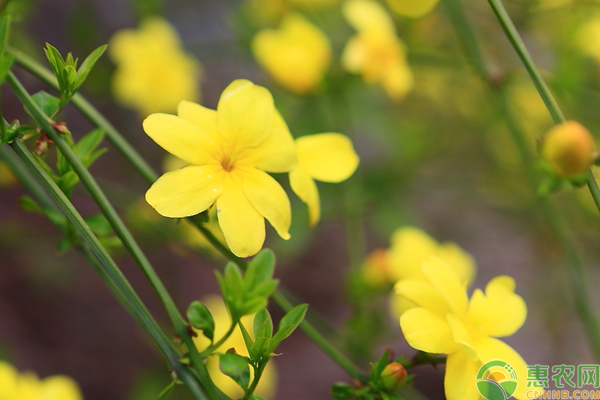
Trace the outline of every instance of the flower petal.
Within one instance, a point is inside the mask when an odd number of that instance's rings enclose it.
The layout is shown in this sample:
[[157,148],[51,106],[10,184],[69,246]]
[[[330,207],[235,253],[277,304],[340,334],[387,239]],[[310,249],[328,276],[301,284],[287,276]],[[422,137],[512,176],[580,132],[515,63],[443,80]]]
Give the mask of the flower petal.
[[447,354],[451,354],[459,349],[453,338],[451,330],[445,318],[439,316],[424,308],[414,308],[405,312],[400,318],[400,325],[403,333],[409,345],[416,349],[430,353]]
[[301,200],[307,204],[308,208],[310,226],[315,226],[318,222],[320,218],[320,202],[318,189],[313,179],[299,167],[298,167],[289,172],[290,185],[292,189]]
[[447,316],[447,321],[451,329],[454,340],[460,347],[462,351],[466,353],[468,357],[472,360],[477,360],[477,352],[473,346],[472,339],[470,334],[468,330],[462,321],[453,314],[449,313]]
[[392,20],[384,8],[376,2],[371,0],[351,0],[345,2],[342,10],[345,17],[352,26],[359,32],[375,32],[385,34],[395,34],[395,28]]
[[426,281],[418,279],[405,279],[398,281],[394,287],[394,291],[400,296],[410,301],[420,307],[425,308],[434,313],[442,317],[451,311],[446,301],[435,287],[430,283]]
[[515,283],[513,278],[506,276],[500,276],[491,280],[486,287],[486,291],[485,296],[480,290],[476,290],[473,294],[469,307],[469,317],[489,335],[496,337],[503,337],[512,335],[524,324],[527,314],[527,307],[523,299],[518,295],[514,293]]
[[232,252],[239,257],[249,257],[259,252],[263,245],[265,238],[265,231],[264,218],[249,201],[244,192],[241,179],[232,173],[226,173],[223,183],[223,191],[221,195],[217,200],[217,212],[219,223],[225,237],[227,243]]
[[392,235],[389,255],[391,275],[394,280],[411,279],[419,279],[426,280],[422,270],[422,263],[435,252],[438,246],[437,242],[426,233],[420,229],[410,226],[406,226],[395,230]]
[[526,396],[527,388],[527,371],[526,364],[522,357],[511,347],[505,343],[497,339],[489,337],[484,337],[474,343],[477,350],[482,364],[486,363],[493,360],[501,360],[511,365],[517,374],[518,382],[517,390],[513,396],[519,399],[534,398],[533,396],[528,397]]
[[217,107],[218,119],[218,126],[221,133],[226,139],[242,147],[253,147],[263,142],[271,131],[274,112],[274,107],[272,95],[268,90],[247,80],[236,80],[225,89],[221,96]]
[[81,400],[83,397],[77,383],[72,378],[62,375],[53,375],[41,381],[41,392],[38,398],[45,400]]
[[265,140],[259,145],[255,147],[243,150],[240,155],[240,159],[244,158],[244,162],[264,171],[269,172],[288,172],[297,165],[296,145],[285,122],[277,110],[275,110],[272,128]]
[[360,159],[354,150],[351,140],[344,135],[337,133],[323,133],[320,134],[304,136],[296,140],[296,144],[299,162],[303,169],[315,179],[327,182],[340,182],[348,178],[353,174],[357,167]]
[[174,218],[180,218],[195,215],[205,210],[213,204],[222,191],[223,187],[223,172],[221,167],[217,165],[194,166],[190,165],[178,170],[166,173],[157,180],[146,193],[146,201],[159,213],[164,216]]
[[412,89],[414,82],[413,74],[408,64],[404,59],[400,59],[384,72],[382,76],[382,85],[389,96],[395,100],[400,100],[406,96],[408,92]]
[[291,223],[291,208],[289,200],[286,193],[278,182],[265,172],[253,168],[243,173],[243,186],[244,192],[250,202],[256,209],[261,214],[268,220],[282,238],[288,240],[290,236],[288,231]]
[[461,283],[466,287],[470,286],[474,280],[476,273],[476,264],[474,258],[468,253],[454,243],[450,242],[445,242],[439,246],[435,251],[435,254],[450,265],[455,271]]
[[459,318],[466,314],[468,303],[468,298],[466,292],[466,288],[461,284],[455,271],[444,261],[437,257],[433,256],[424,262],[422,268],[423,272],[427,278],[446,300],[452,312]]
[[143,122],[143,126],[144,130],[157,144],[170,153],[182,159],[191,164],[198,165],[202,165],[207,164],[213,160],[214,148],[214,142],[210,137],[196,126],[178,116],[158,113],[149,115]]
[[215,110],[209,109],[203,106],[193,102],[184,100],[180,102],[177,109],[177,113],[179,117],[191,123],[200,129],[213,139],[217,144],[224,139],[218,130],[217,121],[217,111]]
[[448,355],[446,362],[444,382],[446,400],[481,400],[482,398],[477,388],[475,381],[476,374],[482,364],[470,359],[464,351],[458,351],[455,353]]

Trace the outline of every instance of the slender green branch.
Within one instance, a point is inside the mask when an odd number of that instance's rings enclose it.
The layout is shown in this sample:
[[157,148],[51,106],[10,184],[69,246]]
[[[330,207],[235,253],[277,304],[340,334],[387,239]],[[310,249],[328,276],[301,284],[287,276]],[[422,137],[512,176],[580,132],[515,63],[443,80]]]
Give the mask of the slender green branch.
[[162,331],[127,280],[78,212],[71,203],[46,172],[42,169],[23,143],[19,140],[15,140],[11,146],[15,152],[27,166],[44,187],[76,229],[129,304],[144,328],[152,338],[166,358],[168,363],[177,373],[179,377],[189,383],[188,387],[196,399],[202,400],[207,399],[201,388],[191,375],[188,369],[179,362],[179,353]]
[[229,338],[235,329],[239,321],[232,321],[232,323],[229,329],[221,339],[207,347],[207,348],[200,353],[200,358],[205,358],[212,354],[215,350],[222,346],[225,341]]
[[[543,197],[538,199],[541,208],[555,234],[566,252],[567,266],[576,310],[584,326],[596,358],[600,360],[600,324],[594,310],[592,297],[589,290],[584,266],[575,246],[567,225],[551,198]],[[508,95],[502,85],[494,82],[486,73],[483,77],[486,84],[496,95],[501,113],[517,146],[524,165],[527,170],[528,177],[533,187],[537,187],[539,183],[539,175],[533,164],[534,156],[517,121],[509,104]],[[564,121],[564,118],[545,83],[537,71],[532,60],[502,4],[497,0],[489,0],[511,42],[526,66],[547,106],[556,122]],[[470,36],[473,43],[477,44],[476,37],[470,24],[466,23],[459,26],[455,26],[455,30],[464,32],[458,35],[459,39]],[[478,60],[477,65],[487,65],[480,50],[467,55],[472,59]],[[449,0],[449,7],[455,7],[456,12],[464,12],[459,0]],[[473,47],[462,45],[467,51]]]
[[242,400],[248,400],[252,395],[256,389],[261,377],[265,367],[267,363],[261,363],[258,368],[254,367],[254,365],[252,365],[252,366],[254,370],[254,375],[252,383],[245,392],[245,394]]

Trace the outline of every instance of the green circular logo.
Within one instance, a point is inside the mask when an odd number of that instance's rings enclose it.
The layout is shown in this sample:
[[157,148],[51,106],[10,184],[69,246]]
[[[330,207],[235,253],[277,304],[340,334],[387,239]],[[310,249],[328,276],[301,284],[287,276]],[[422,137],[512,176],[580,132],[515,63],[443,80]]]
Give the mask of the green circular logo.
[[483,397],[488,400],[508,400],[515,392],[518,384],[516,370],[509,364],[500,360],[493,360],[484,364],[479,370],[476,377],[476,385],[478,390]]

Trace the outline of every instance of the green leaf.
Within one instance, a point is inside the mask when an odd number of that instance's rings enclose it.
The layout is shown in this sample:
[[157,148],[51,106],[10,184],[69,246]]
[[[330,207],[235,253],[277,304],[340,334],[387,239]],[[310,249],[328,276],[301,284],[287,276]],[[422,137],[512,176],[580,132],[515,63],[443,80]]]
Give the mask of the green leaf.
[[73,244],[73,243],[72,239],[68,237],[63,237],[59,242],[57,247],[57,251],[60,255],[65,253],[72,248]]
[[250,358],[254,361],[258,361],[266,356],[271,353],[270,350],[270,340],[265,337],[256,338],[249,351]]
[[65,83],[62,77],[63,72],[65,65],[64,59],[58,50],[53,46],[46,42],[46,49],[44,49],[48,60],[53,71],[56,77],[62,92],[62,88],[65,87]]
[[249,263],[245,275],[245,286],[248,292],[252,292],[254,288],[271,279],[273,275],[275,266],[275,257],[273,252],[268,249],[264,249],[255,256]]
[[214,320],[212,315],[206,306],[198,301],[193,301],[190,305],[187,310],[187,315],[188,319],[193,327],[197,329],[202,330],[203,334],[212,342],[214,339],[214,333],[215,325]]
[[244,325],[240,322],[238,322],[238,327],[240,328],[245,345],[249,353],[252,347],[253,343],[253,342],[247,330]]
[[262,338],[266,338],[271,339],[273,332],[273,324],[271,316],[267,309],[264,308],[257,312],[254,318],[253,325],[253,331],[255,339]]
[[15,54],[10,53],[5,55],[0,59],[0,83],[4,82],[5,79],[8,72],[11,68],[15,58]]
[[389,392],[385,392],[383,391],[379,393],[382,399],[385,400],[404,400],[402,397],[397,394]]
[[249,379],[250,373],[247,360],[239,355],[230,353],[219,354],[220,360],[220,368],[221,372],[230,377],[241,387],[245,390],[248,388]]
[[112,234],[112,228],[110,224],[107,220],[104,215],[100,214],[94,214],[84,219],[92,231],[92,232],[99,236],[106,236]]
[[5,14],[5,15],[0,18],[0,58],[4,55],[8,41],[9,36],[10,16]]
[[69,171],[57,179],[56,183],[66,196],[70,198],[74,186],[78,183],[79,179],[76,173],[72,171]]
[[104,130],[100,127],[89,132],[80,139],[75,145],[73,149],[79,158],[82,159],[92,153],[102,142],[104,138]]
[[66,217],[62,214],[59,212],[52,209],[47,208],[43,208],[45,209],[42,209],[43,214],[51,221],[51,223],[57,226],[64,226],[67,222]]
[[73,86],[73,90],[76,91],[79,89],[87,77],[93,67],[97,61],[102,55],[105,51],[108,45],[102,45],[93,51],[83,62],[81,66],[77,72],[77,76],[74,82]]
[[42,209],[36,201],[32,198],[30,196],[24,195],[19,198],[19,204],[21,208],[25,211],[29,212],[33,212],[42,214]]
[[31,96],[33,100],[39,108],[43,111],[46,116],[50,117],[55,112],[59,105],[60,100],[57,98],[44,91],[40,91]]
[[241,316],[253,314],[257,312],[267,306],[267,302],[266,298],[256,297],[245,301],[242,306],[237,310]]
[[269,281],[263,282],[256,287],[248,293],[249,297],[265,297],[265,301],[276,289],[279,283],[279,280],[267,280]]
[[163,400],[167,398],[172,392],[173,391],[175,386],[175,382],[173,381],[162,391],[161,391],[158,397],[159,400]]
[[259,396],[253,395],[250,398],[250,400],[265,400],[264,398]]
[[330,392],[331,398],[338,400],[345,400],[354,397],[355,391],[354,387],[348,384],[340,382],[337,382],[332,385]]
[[99,157],[103,154],[109,149],[106,148],[101,148],[103,149],[99,149],[92,153],[82,159],[82,162],[86,168],[89,168],[96,160]]
[[577,187],[581,187],[585,185],[587,182],[588,177],[587,172],[585,172],[580,174],[574,175],[569,177],[569,182],[570,180],[571,184]]
[[281,320],[279,324],[277,333],[273,337],[271,343],[271,347],[270,351],[273,352],[280,343],[285,339],[290,336],[302,321],[304,319],[306,312],[308,308],[308,304],[300,304],[295,307],[288,312]]
[[374,382],[380,377],[381,373],[386,366],[387,366],[390,355],[390,351],[386,350],[377,362],[378,363],[371,363],[371,371],[370,375],[371,377],[371,381]]
[[74,92],[73,87],[74,87],[74,83],[77,77],[77,72],[75,68],[71,65],[66,65],[64,69],[66,73],[66,77],[68,85],[68,88],[69,92]]

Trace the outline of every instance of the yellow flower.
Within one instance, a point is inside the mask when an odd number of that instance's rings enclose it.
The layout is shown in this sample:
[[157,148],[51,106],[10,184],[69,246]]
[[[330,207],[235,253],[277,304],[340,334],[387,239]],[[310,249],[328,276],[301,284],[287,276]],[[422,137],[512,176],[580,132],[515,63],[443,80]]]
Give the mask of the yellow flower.
[[320,8],[334,5],[340,2],[338,0],[287,0],[291,5],[300,8]]
[[155,112],[174,112],[180,100],[200,101],[199,85],[200,75],[200,65],[198,61],[183,52],[177,33],[165,19],[153,18],[143,21],[139,30],[128,29],[116,33],[111,39],[109,45],[109,54],[117,66],[113,78],[113,91],[117,100],[124,106],[138,110],[140,114],[145,115]]
[[400,326],[409,345],[416,349],[430,353],[447,354],[445,381],[445,392],[447,400],[480,400],[481,396],[476,388],[475,377],[480,367],[485,363],[492,360],[501,360],[511,365],[516,371],[518,378],[518,386],[514,397],[521,399],[533,397],[526,397],[527,374],[526,363],[516,351],[496,338],[509,336],[516,332],[525,322],[527,311],[526,304],[520,296],[514,293],[515,281],[509,276],[500,276],[492,279],[486,287],[485,293],[478,289],[473,294],[469,302],[465,288],[453,268],[439,258],[433,257],[422,265],[422,272],[429,284],[425,285],[419,280],[406,280],[399,283],[396,288],[397,292],[419,306],[406,311],[400,318]]
[[[206,366],[210,375],[216,386],[228,396],[235,399],[243,397],[243,392],[239,386],[229,377],[222,373],[219,368],[219,359],[218,354],[208,357]],[[231,323],[231,319],[222,298],[215,296],[209,296],[201,301],[210,310],[215,322],[215,329],[214,336],[215,342],[222,338],[229,328]],[[272,359],[267,365],[264,370],[256,390],[255,394],[260,397],[269,398],[275,395],[277,381],[276,368]],[[229,348],[235,348],[236,352],[243,356],[249,356],[239,327],[236,327],[233,333],[215,352],[225,353]],[[210,341],[200,333],[193,339],[200,352],[210,345]],[[241,318],[241,322],[252,337],[252,328],[254,315],[248,315]],[[251,380],[253,376],[253,371],[250,367]]]
[[272,75],[274,80],[289,90],[301,94],[311,92],[321,82],[330,62],[331,52],[329,41],[322,31],[299,14],[291,13],[284,18],[279,29],[264,29],[257,33],[253,40],[252,45],[253,52],[258,62]]
[[417,0],[419,1],[411,0],[386,0],[392,10],[401,15],[406,16],[413,18],[418,18],[430,13],[440,0]]
[[5,400],[79,400],[84,399],[76,382],[69,377],[61,375],[55,375],[40,380],[34,373],[26,372],[21,374],[11,365],[0,360],[0,399]]
[[575,121],[567,121],[558,125],[552,127],[545,135],[541,151],[541,155],[551,166],[557,174],[565,177],[580,174],[584,172],[592,165],[595,155],[595,146],[594,139],[590,132],[582,125]]
[[397,36],[393,22],[382,6],[372,0],[348,0],[343,7],[344,18],[359,32],[349,40],[342,54],[342,63],[345,69],[353,73],[360,73],[365,81],[369,83],[380,83],[389,96],[396,100],[402,99],[411,89],[413,85],[413,77],[412,72],[407,62],[405,52],[405,46]]
[[342,182],[351,176],[358,166],[359,158],[354,150],[351,140],[344,135],[337,133],[321,133],[323,134],[308,135],[296,139],[296,148],[298,160],[298,165],[289,174],[291,188],[303,202],[307,203],[309,214],[309,222],[312,227],[320,220],[320,203],[318,190],[314,180],[335,183]]
[[182,101],[178,108],[178,115],[152,114],[143,121],[144,130],[153,140],[167,151],[189,163],[186,167],[165,174],[158,179],[146,193],[146,199],[163,217],[180,218],[197,214],[216,204],[219,224],[231,251],[241,257],[248,257],[257,253],[262,247],[265,237],[264,217],[270,222],[282,238],[288,239],[291,214],[289,199],[281,186],[267,172],[288,172],[297,165],[294,142],[285,123],[275,108],[269,91],[246,80],[236,80],[227,87],[221,96],[216,110],[211,110],[192,102]]

